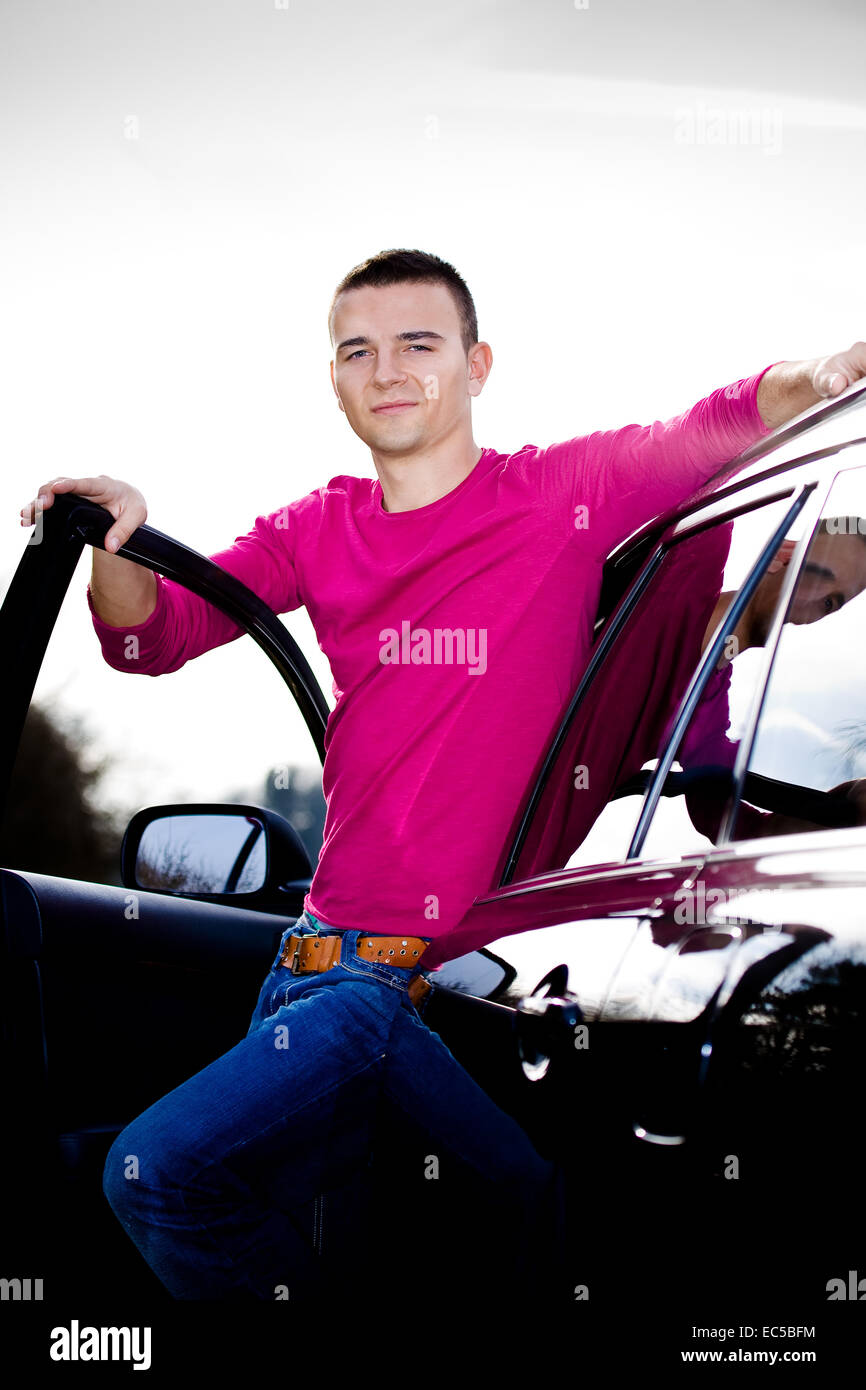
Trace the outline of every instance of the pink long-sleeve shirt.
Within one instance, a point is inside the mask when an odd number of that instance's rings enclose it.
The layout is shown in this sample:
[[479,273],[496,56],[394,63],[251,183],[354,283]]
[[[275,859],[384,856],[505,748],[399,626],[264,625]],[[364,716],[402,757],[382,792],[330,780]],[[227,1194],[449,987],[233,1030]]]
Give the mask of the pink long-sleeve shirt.
[[[605,556],[642,523],[683,499],[756,438],[769,433],[756,408],[757,386],[766,369],[718,390],[678,417],[644,426],[635,424],[507,454],[486,447],[472,472],[446,496],[411,511],[386,513],[379,481],[340,475],[276,512],[258,516],[251,530],[211,558],[259,594],[277,614],[305,606],[332,671],[336,704],[327,721],[323,786],[327,809],[323,843],[305,906],[330,927],[434,938],[423,959],[432,969],[455,953],[448,940],[474,899],[494,886],[498,864],[544,753],[588,658]],[[114,628],[100,621],[86,592],[105,661],[120,671],[159,675],[241,634],[236,624],[181,586],[157,575],[157,604],[147,621],[132,628]],[[125,637],[138,637],[138,660],[125,659]],[[616,738],[616,713],[611,710],[611,737]]]

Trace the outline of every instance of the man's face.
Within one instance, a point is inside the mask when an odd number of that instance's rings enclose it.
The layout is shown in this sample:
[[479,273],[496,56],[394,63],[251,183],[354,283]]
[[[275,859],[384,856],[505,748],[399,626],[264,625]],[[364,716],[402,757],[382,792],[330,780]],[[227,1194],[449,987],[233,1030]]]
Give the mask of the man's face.
[[[786,621],[795,624],[809,624],[818,621],[839,608],[866,588],[866,543],[856,534],[820,534],[815,537],[800,573]],[[758,586],[750,607],[752,627],[757,642],[763,644],[767,637],[786,570],[795,546],[793,540],[786,540],[782,544],[767,573]]]
[[793,597],[788,621],[798,624],[814,622],[839,608],[862,591],[866,585],[866,542],[856,534],[822,534],[815,537],[801,571]]
[[[334,357],[331,363],[332,384],[353,431],[376,453],[398,456],[419,452],[467,426],[470,419],[470,397],[479,393],[486,374],[482,353],[472,353],[469,362],[463,345],[456,302],[445,285],[408,282],[386,287],[366,287],[348,291],[339,296],[334,311]],[[393,402],[407,403],[393,409],[385,408]]]

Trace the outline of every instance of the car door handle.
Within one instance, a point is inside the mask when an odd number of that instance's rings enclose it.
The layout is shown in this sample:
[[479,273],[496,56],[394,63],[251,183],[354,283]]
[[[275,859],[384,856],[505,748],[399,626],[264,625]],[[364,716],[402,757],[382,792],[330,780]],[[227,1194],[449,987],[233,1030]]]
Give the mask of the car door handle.
[[568,968],[564,965],[559,965],[549,972],[530,994],[518,1000],[513,1019],[517,1048],[524,1074],[532,1081],[540,1080],[547,1072],[552,1054],[558,1049],[572,1043],[575,1027],[582,1023],[584,1016],[576,997],[567,990]]

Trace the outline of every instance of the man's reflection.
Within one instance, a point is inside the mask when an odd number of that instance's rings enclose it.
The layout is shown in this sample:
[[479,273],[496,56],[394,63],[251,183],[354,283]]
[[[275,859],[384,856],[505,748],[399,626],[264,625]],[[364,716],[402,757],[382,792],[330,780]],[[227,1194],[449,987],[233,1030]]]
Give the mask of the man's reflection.
[[[796,541],[784,540],[729,638],[678,750],[677,759],[685,772],[707,769],[707,785],[693,784],[686,797],[690,817],[698,829],[714,839],[730,782],[718,774],[731,771],[739,745],[726,736],[730,724],[729,697],[733,661],[747,649],[765,645]],[[812,624],[836,611],[866,589],[866,522],[860,518],[829,517],[822,520],[801,570],[785,623]],[[820,828],[815,822],[774,812],[763,812],[742,803],[738,815],[736,838]],[[825,795],[843,797],[854,802],[853,820],[866,820],[866,781],[859,779],[831,788]],[[730,591],[720,593],[704,632],[701,649],[704,653],[735,595]]]

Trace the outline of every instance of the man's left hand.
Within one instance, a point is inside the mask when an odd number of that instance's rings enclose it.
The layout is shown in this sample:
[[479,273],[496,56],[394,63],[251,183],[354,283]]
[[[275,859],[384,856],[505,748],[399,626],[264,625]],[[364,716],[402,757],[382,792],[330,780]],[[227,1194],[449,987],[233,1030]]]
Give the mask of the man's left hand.
[[866,376],[866,343],[858,341],[854,343],[850,349],[817,360],[813,370],[811,384],[815,394],[821,397],[831,397],[839,394],[856,380]]
[[866,343],[857,340],[848,350],[820,358],[776,363],[763,373],[758,384],[756,404],[764,425],[773,430],[824,399],[837,396],[854,382],[866,376]]

